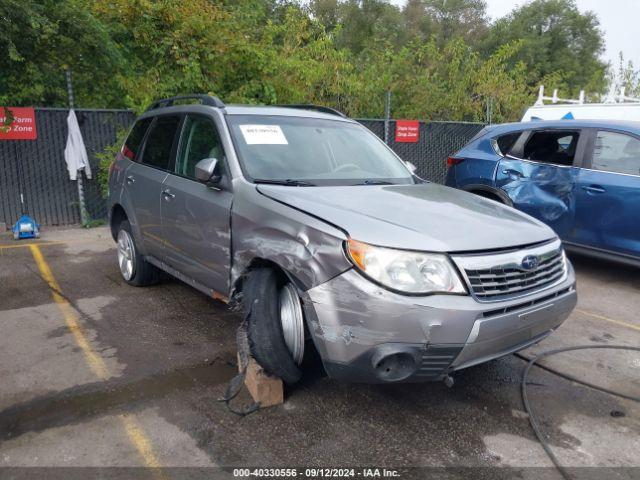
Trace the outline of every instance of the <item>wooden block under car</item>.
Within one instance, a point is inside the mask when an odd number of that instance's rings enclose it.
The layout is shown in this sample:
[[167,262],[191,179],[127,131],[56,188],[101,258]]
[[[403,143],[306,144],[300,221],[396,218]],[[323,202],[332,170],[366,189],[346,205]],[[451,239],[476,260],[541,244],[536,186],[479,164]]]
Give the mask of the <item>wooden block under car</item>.
[[[252,397],[255,402],[260,402],[260,407],[266,407],[278,405],[284,403],[284,388],[282,380],[265,372],[263,368],[250,356],[249,357],[245,380],[245,384]],[[241,365],[240,356],[238,356],[238,365]]]

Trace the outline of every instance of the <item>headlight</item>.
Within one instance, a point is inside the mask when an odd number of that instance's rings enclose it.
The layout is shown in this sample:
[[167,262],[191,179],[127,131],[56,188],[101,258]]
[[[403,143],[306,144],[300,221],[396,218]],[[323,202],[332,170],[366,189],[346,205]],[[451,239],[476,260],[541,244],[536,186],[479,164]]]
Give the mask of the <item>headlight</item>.
[[445,293],[467,293],[456,271],[446,255],[397,250],[393,249],[373,246],[350,239],[347,243],[347,249],[350,259],[363,274],[375,281],[391,289],[402,292],[414,294]]

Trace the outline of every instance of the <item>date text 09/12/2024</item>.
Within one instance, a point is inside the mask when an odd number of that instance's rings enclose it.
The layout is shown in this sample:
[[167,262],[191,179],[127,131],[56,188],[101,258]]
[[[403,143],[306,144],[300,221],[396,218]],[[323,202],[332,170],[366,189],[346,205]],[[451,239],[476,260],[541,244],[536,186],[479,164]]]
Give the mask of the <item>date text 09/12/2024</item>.
[[240,478],[258,477],[259,478],[293,478],[297,477],[308,478],[399,478],[400,474],[397,470],[382,468],[306,468],[302,469],[294,468],[241,468],[233,470],[233,476]]

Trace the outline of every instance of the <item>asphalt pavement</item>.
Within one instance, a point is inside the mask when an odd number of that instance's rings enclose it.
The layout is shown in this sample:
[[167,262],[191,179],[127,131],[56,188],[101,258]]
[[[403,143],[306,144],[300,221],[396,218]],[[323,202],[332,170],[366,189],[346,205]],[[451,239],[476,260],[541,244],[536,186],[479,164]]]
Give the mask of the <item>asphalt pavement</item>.
[[[513,355],[459,372],[451,389],[441,383],[390,385],[345,384],[327,378],[319,368],[310,368],[299,384],[287,390],[285,404],[242,417],[232,414],[219,399],[236,371],[234,339],[239,317],[224,305],[173,279],[145,289],[128,286],[120,277],[108,228],[44,230],[42,240],[17,242],[0,236],[0,477],[25,472],[65,471],[50,467],[147,467],[119,472],[149,472],[167,478],[207,472],[209,477],[233,475],[233,467],[344,467],[401,469],[406,478],[426,472],[415,467],[456,467],[460,470],[434,470],[451,478],[468,476],[483,477],[560,478],[532,432],[521,398],[520,383],[526,361]],[[529,388],[531,402],[551,447],[565,466],[580,468],[576,472],[598,478],[598,467],[640,467],[640,406],[635,402],[596,391],[566,380],[545,369],[534,367]],[[521,354],[528,356],[550,349],[580,344],[640,346],[640,270],[580,257],[572,257],[578,276],[579,304],[569,319],[553,336]],[[631,395],[640,396],[640,355],[624,351],[596,350],[562,354],[542,361],[543,366]],[[637,470],[618,470],[632,479]],[[249,402],[245,393],[236,401]]]

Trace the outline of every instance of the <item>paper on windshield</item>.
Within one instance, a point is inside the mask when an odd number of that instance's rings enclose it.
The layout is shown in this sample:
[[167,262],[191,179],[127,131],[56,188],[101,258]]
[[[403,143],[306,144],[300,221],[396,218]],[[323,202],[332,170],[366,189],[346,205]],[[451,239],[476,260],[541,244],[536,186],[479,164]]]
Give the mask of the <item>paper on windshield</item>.
[[287,145],[288,143],[286,138],[282,130],[279,125],[239,125],[245,141],[249,145]]

